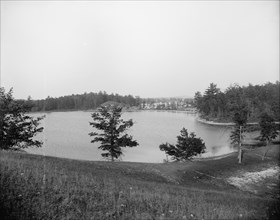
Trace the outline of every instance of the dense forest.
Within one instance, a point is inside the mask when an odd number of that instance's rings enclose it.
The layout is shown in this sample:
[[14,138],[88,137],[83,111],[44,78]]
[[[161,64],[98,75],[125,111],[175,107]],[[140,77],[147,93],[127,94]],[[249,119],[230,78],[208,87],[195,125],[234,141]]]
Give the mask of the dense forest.
[[279,84],[279,80],[274,83],[268,83],[261,85],[250,85],[242,87],[236,84],[230,86],[223,92],[218,88],[216,84],[211,83],[209,87],[205,91],[203,95],[199,92],[195,92],[195,106],[200,114],[201,117],[208,120],[219,121],[231,121],[234,112],[238,111],[240,109],[246,109],[248,121],[254,122],[258,120],[261,113],[265,112],[272,116],[276,121],[280,121],[280,112],[279,93],[280,89]]
[[26,101],[33,106],[32,109],[33,112],[38,111],[53,111],[76,110],[83,110],[94,109],[98,107],[102,104],[108,101],[119,102],[117,103],[122,103],[128,107],[135,106],[140,106],[140,97],[134,97],[131,95],[122,96],[118,94],[109,94],[100,91],[99,93],[88,93],[72,95],[65,96],[56,98],[48,97],[42,100],[31,100],[30,98]]

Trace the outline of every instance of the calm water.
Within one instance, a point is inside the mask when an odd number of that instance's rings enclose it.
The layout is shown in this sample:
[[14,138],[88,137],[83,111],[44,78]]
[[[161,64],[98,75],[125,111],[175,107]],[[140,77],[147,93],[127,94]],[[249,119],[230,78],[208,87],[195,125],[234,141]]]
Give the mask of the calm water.
[[[132,118],[135,123],[133,127],[128,131],[139,143],[139,147],[129,148],[124,148],[124,154],[122,161],[146,162],[162,162],[165,157],[165,153],[159,150],[159,145],[166,142],[175,144],[181,129],[185,127],[189,132],[193,131],[204,140],[207,150],[203,157],[219,155],[231,152],[229,137],[230,132],[229,128],[212,126],[199,123],[195,119],[195,115],[186,113],[177,112],[140,111],[142,112],[129,112],[123,113],[123,118],[128,119]],[[35,137],[45,143],[42,148],[29,149],[28,152],[53,156],[87,160],[102,160],[101,153],[103,151],[97,149],[99,143],[91,144],[91,137],[87,134],[93,130],[88,121],[92,121],[90,112],[85,112],[80,111],[76,112],[65,112],[43,113],[47,116],[43,121],[44,131]],[[36,116],[43,115],[37,113],[31,115]]]

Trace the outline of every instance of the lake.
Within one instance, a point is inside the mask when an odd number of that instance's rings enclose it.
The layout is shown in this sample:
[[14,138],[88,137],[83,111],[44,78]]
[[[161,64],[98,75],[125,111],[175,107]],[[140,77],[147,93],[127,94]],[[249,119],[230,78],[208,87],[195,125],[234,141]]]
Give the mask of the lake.
[[[180,130],[184,127],[190,132],[195,132],[196,135],[204,140],[207,152],[201,156],[203,157],[216,156],[234,151],[230,146],[230,142],[229,138],[230,132],[230,128],[203,124],[195,120],[197,115],[184,112],[150,111],[141,111],[137,112],[124,112],[122,116],[125,119],[133,119],[134,125],[128,131],[140,145],[132,148],[123,148],[124,155],[122,157],[122,161],[161,163],[166,158],[165,153],[159,150],[159,145],[166,142],[176,145],[177,137],[180,134]],[[44,128],[44,131],[36,136],[36,138],[45,142],[41,148],[31,148],[26,151],[37,154],[75,159],[88,160],[103,160],[101,156],[102,151],[98,149],[98,143],[90,144],[91,138],[88,133],[94,130],[89,124],[89,121],[92,121],[91,112],[77,111],[72,112],[33,113],[32,116],[46,115],[41,124]]]

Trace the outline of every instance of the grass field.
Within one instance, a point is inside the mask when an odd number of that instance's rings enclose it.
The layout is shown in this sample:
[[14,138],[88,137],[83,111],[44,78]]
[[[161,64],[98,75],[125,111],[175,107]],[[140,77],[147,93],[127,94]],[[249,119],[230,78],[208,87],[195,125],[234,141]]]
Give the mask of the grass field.
[[[259,148],[246,151],[243,165],[238,165],[235,153],[223,158],[190,162],[157,164],[121,162],[93,162],[65,159],[20,153],[0,151],[0,204],[4,219],[275,219],[280,214],[279,207],[279,181],[276,187],[266,187],[270,182],[256,183],[255,194],[247,190],[243,191],[228,183],[227,179],[232,176],[237,176],[245,172],[261,171],[273,166],[278,166],[279,156],[279,145],[273,145],[266,160],[262,162],[261,158],[264,148]],[[275,177],[264,181],[275,181]]]

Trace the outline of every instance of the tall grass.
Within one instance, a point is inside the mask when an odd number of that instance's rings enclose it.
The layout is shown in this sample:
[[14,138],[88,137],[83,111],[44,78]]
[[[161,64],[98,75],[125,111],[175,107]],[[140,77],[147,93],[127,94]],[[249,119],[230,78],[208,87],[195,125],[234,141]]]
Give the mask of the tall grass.
[[225,191],[194,189],[170,183],[161,176],[144,171],[136,167],[127,169],[123,166],[116,166],[110,162],[85,162],[17,153],[5,152],[1,151],[0,156],[0,199],[1,211],[7,219],[265,219],[277,214],[275,208],[277,201],[261,198],[240,192],[233,193]]

